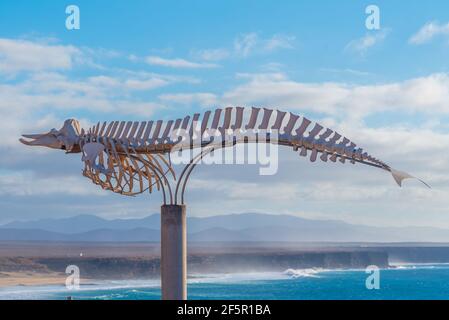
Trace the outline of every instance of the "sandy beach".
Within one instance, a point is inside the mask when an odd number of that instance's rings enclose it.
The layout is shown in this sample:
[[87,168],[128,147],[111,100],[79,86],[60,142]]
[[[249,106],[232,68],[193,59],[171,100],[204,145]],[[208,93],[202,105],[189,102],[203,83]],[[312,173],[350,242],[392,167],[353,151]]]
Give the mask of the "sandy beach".
[[25,286],[48,285],[65,285],[66,275],[58,273],[42,273],[20,272],[0,272],[0,288],[4,287],[19,286]]

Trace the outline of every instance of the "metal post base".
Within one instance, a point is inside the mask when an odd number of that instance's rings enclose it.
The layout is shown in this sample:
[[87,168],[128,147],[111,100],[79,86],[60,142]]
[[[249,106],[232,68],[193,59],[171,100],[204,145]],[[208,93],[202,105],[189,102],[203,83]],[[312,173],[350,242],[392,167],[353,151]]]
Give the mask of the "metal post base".
[[186,220],[186,209],[185,205],[163,205],[161,208],[161,276],[162,300],[187,300],[187,288],[186,283],[187,275]]

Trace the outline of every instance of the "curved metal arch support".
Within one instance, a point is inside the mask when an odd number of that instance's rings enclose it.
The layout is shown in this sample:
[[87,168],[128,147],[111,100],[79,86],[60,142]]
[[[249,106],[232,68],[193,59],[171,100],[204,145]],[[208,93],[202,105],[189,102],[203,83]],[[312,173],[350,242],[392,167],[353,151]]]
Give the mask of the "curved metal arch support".
[[185,178],[182,186],[181,199],[181,204],[184,204],[184,195],[186,186],[191,173],[198,163],[204,156],[208,154],[214,150],[214,148],[211,148],[211,149],[203,153],[201,153],[201,157],[196,161],[189,166],[189,169]]
[[203,150],[197,155],[190,160],[189,164],[186,165],[183,170],[176,185],[175,196],[175,203],[177,206],[178,202],[178,198],[179,188],[182,184],[181,191],[181,204],[184,204],[184,196],[186,185],[191,173],[195,167],[198,163],[203,157],[216,149],[216,147],[210,147],[204,150]]

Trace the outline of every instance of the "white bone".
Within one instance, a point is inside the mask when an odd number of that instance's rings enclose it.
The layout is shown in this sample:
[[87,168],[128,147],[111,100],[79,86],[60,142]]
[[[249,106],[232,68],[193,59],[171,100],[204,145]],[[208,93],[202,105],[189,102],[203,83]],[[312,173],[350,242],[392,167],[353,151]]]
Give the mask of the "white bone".
[[327,144],[326,144],[329,149],[333,152],[334,151],[336,146],[336,142],[341,138],[341,135],[339,133],[335,132],[334,134]]
[[[153,129],[153,121],[132,122],[118,121],[98,123],[90,128],[87,133],[75,119],[67,119],[60,130],[53,129],[44,134],[30,135],[22,135],[29,140],[19,139],[23,144],[34,146],[44,146],[56,149],[61,149],[71,153],[83,151],[83,159],[86,163],[86,168],[82,173],[104,188],[124,194],[132,195],[133,181],[139,181],[142,190],[142,169],[137,161],[144,161],[136,158],[145,154],[149,161],[162,169],[156,159],[156,155],[162,157],[161,153],[167,153],[175,147],[176,143],[175,139],[167,139],[172,132],[180,129],[189,130],[190,136],[195,137],[199,127],[197,123],[201,116],[199,113],[193,115],[192,122],[188,116],[183,119],[170,120],[165,123],[159,119]],[[312,122],[306,118],[302,118],[295,136],[290,135],[301,117],[290,113],[288,121],[284,121],[286,113],[281,111],[276,111],[276,118],[272,118],[273,110],[265,108],[261,120],[258,116],[261,109],[252,107],[250,118],[245,128],[250,129],[256,128],[266,130],[271,125],[271,130],[280,130],[285,122],[283,135],[281,141],[270,140],[266,143],[278,143],[286,146],[290,146],[302,156],[307,156],[308,150],[311,150],[310,161],[315,162],[318,156],[323,162],[340,160],[343,164],[347,160],[351,163],[359,162],[372,165],[390,172],[397,183],[401,186],[403,179],[415,178],[407,173],[392,169],[382,161],[373,157],[356,146],[353,142],[328,128],[323,133],[323,127],[316,122],[311,130],[307,130]],[[244,108],[240,107],[233,108],[227,107],[221,120],[222,109],[215,110],[214,117],[210,129],[217,129],[221,122],[220,130],[224,131],[229,128],[240,129],[244,118]],[[207,131],[211,112],[207,111],[203,116],[201,126],[201,134]],[[232,136],[232,142],[252,142],[254,138],[250,135],[247,139],[237,140]],[[110,170],[110,175],[105,179],[100,177],[98,170],[106,174]],[[186,144],[182,146],[193,149],[196,145]],[[154,145],[164,143],[164,148],[158,148]],[[226,134],[223,138],[228,139],[231,135]],[[109,170],[103,169],[106,162]],[[121,184],[123,180],[127,180],[125,184]],[[115,185],[110,184],[115,179]],[[227,147],[226,143],[220,146]],[[308,136],[303,136],[308,131]],[[252,136],[257,139],[257,134]],[[96,165],[98,155],[100,157]],[[210,146],[215,147],[215,143]]]
[[97,135],[98,135],[100,126],[100,122],[99,121],[95,127],[94,134]]
[[175,122],[173,130],[178,130],[180,127],[182,120],[183,119],[177,119]]
[[327,162],[328,158],[328,154],[325,150],[321,155],[320,158],[323,162]]
[[135,137],[135,140],[138,141],[141,139],[144,132],[145,127],[146,125],[146,121],[142,121],[140,125],[139,129]]
[[181,129],[186,130],[187,130],[189,123],[190,116],[186,116],[183,120],[181,127]]
[[209,119],[211,112],[212,111],[206,111],[203,116],[201,127],[201,135],[202,137],[205,131],[206,131],[209,120]]
[[161,143],[166,143],[168,138],[169,137],[171,132],[171,128],[173,124],[174,121],[173,120],[169,120],[166,124],[166,126],[161,138]]
[[427,183],[422,180],[411,175],[405,172],[396,170],[391,168],[390,167],[390,171],[393,177],[397,184],[401,187],[402,185],[402,181],[406,179],[416,179],[421,182],[429,188],[431,188]]
[[156,124],[156,126],[152,136],[152,139],[150,140],[155,141],[157,139],[158,139],[163,122],[162,120],[158,120]]
[[318,152],[317,149],[313,148],[315,149],[312,149],[312,151],[310,159],[311,162],[315,162],[316,161]]
[[122,132],[125,125],[125,121],[121,121],[119,125],[119,127],[114,137],[116,139],[118,139],[120,136]]
[[134,139],[136,137],[138,128],[139,128],[139,122],[137,121],[135,121],[128,136],[129,139]]
[[92,167],[95,163],[96,159],[100,153],[104,151],[105,147],[104,145],[100,143],[95,142],[93,143],[88,143],[83,146],[83,152],[82,161],[87,161]]
[[356,146],[356,144],[352,142],[351,141],[349,146],[345,148],[344,152],[347,156],[352,157],[354,155],[354,151]]
[[233,130],[241,129],[242,128],[243,116],[244,108],[240,107],[236,107],[236,116],[234,125],[232,127]]
[[211,129],[215,129],[214,130],[218,128],[218,126],[222,109],[216,109],[214,115],[211,127]]
[[153,121],[149,121],[145,130],[145,132],[142,138],[141,143],[142,146],[146,146],[147,143],[149,139],[150,133],[152,129],[153,123]]
[[286,112],[278,111],[277,110],[276,119],[272,127],[270,128],[273,130],[277,130],[279,131],[280,129],[284,118],[287,113]]
[[338,144],[335,146],[337,151],[341,154],[343,154],[345,149],[346,149],[347,146],[350,141],[348,138],[344,137],[342,141]]
[[322,144],[324,145],[326,141],[326,140],[333,132],[333,130],[332,130],[328,128],[327,128],[325,132],[320,135],[318,140],[317,143]]
[[313,141],[315,138],[323,128],[320,124],[316,123],[314,127],[309,133],[309,134],[307,138],[309,141]]
[[289,136],[291,133],[297,121],[300,117],[299,116],[292,113],[290,113],[290,117],[288,122],[284,129],[284,133]]
[[106,124],[108,123],[104,122],[103,123],[103,124],[100,131],[99,131],[98,135],[102,136],[106,127]]
[[104,134],[105,137],[108,137],[110,132],[111,132],[112,126],[114,125],[114,121],[110,121],[112,122],[109,122],[107,129],[106,127],[106,132]]
[[229,129],[231,124],[232,111],[232,107],[229,107],[225,108],[225,113],[223,123],[219,128],[219,129],[224,139],[225,132],[226,134],[226,129]]
[[257,121],[258,114],[260,110],[260,108],[258,108],[252,107],[252,109],[250,119],[248,123],[245,127],[245,129],[254,129]]
[[114,121],[111,130],[107,136],[108,138],[112,138],[113,137],[115,133],[119,123],[118,121]]
[[311,121],[308,119],[304,117],[303,116],[302,122],[299,128],[296,130],[296,134],[298,138],[302,138],[308,126],[310,125]]
[[271,109],[264,108],[264,111],[262,121],[258,128],[258,129],[265,130],[268,128],[269,121],[271,116],[273,112],[273,110]]
[[197,113],[193,115],[191,123],[190,122],[189,135],[191,137],[193,137],[194,129],[195,131],[198,125],[198,121],[200,117],[200,115],[201,114]]
[[120,138],[121,139],[126,139],[128,135],[128,133],[130,130],[133,124],[133,122],[129,121],[126,124],[125,129],[124,129]]

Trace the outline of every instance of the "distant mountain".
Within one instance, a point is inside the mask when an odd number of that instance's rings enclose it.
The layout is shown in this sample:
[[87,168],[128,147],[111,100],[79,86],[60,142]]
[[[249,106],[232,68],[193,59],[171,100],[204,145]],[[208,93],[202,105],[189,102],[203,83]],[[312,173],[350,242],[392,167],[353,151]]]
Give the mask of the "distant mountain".
[[[120,219],[108,220],[92,215],[80,215],[66,218],[52,219],[45,219],[30,221],[18,221],[9,223],[4,225],[0,225],[0,229],[39,229],[53,232],[69,234],[81,233],[100,229],[123,230],[138,228],[160,229],[160,214],[157,213],[141,219]],[[300,226],[304,228],[328,227],[333,228],[339,225],[346,225],[345,223],[337,221],[312,220],[288,215],[278,215],[254,213],[243,213],[197,218],[199,217],[187,217],[187,223],[189,232],[198,232],[213,228],[221,228],[229,230],[240,230],[250,228],[282,226]]]
[[[200,218],[196,217],[188,217],[188,241],[213,241],[224,242],[235,241],[239,242],[250,241],[310,241],[349,242],[449,242],[449,230],[429,227],[382,228],[348,224],[340,221],[326,220],[315,220],[286,215],[276,215],[252,213],[243,213]],[[34,241],[160,241],[160,214],[154,214],[141,219],[122,219],[108,220],[89,215],[82,215],[68,218],[54,219],[46,219],[24,222],[13,222],[0,227],[0,240],[17,241],[25,240]]]
[[59,233],[37,229],[0,229],[0,241],[49,241],[72,242],[152,242],[156,242],[160,241],[160,234],[159,230],[143,228],[135,228],[137,229],[123,230],[99,229],[82,233],[68,234]]
[[13,222],[0,226],[0,230],[5,228],[12,229],[39,229],[58,233],[71,234],[82,233],[99,229],[122,230],[128,230],[138,228],[160,229],[160,214],[155,214],[141,219],[120,219],[108,220],[92,215],[79,215],[67,218],[51,219],[43,219],[31,221],[19,221]]
[[228,241],[238,242],[257,241],[258,239],[253,238],[251,235],[247,234],[243,231],[238,231],[221,228],[212,228],[188,234],[188,241],[214,242],[230,242]]

